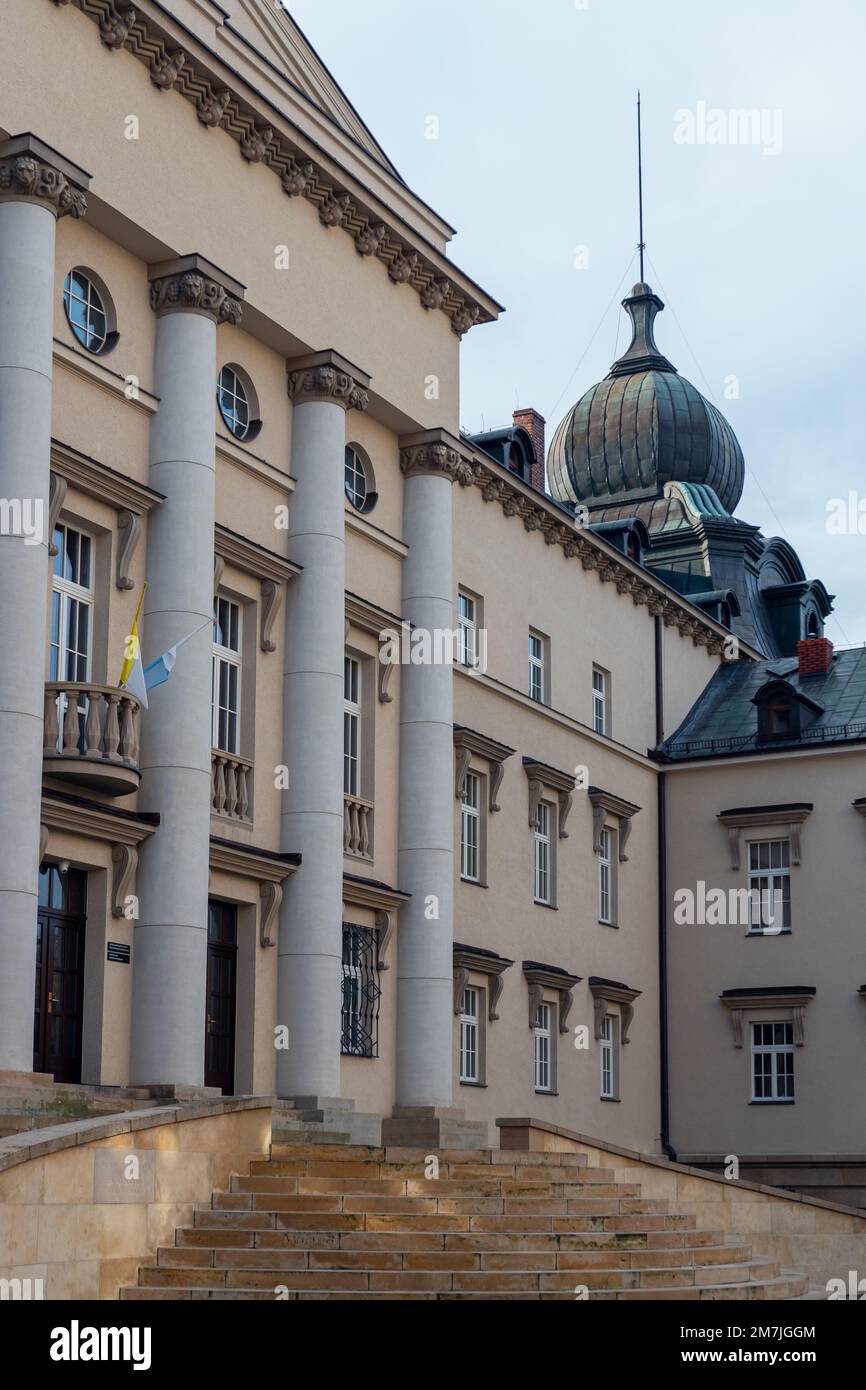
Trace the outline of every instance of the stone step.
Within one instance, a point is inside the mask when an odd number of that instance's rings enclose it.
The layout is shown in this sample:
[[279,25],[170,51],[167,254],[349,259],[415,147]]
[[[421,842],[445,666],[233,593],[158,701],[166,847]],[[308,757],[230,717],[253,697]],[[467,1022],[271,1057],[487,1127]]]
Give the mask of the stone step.
[[[417,1169],[401,1172],[375,1164],[357,1165],[357,1171],[351,1171],[351,1165],[319,1164],[296,1164],[294,1173],[256,1173],[249,1176],[234,1176],[231,1180],[231,1192],[288,1194],[315,1190],[313,1183],[329,1183],[328,1191],[338,1190],[350,1194],[371,1190],[367,1185],[371,1182],[400,1182],[406,1195],[474,1195],[543,1196],[640,1197],[642,1190],[639,1184],[616,1183],[604,1170],[597,1170],[600,1175],[597,1179],[579,1180],[562,1176],[541,1178],[516,1176],[509,1174],[470,1178],[447,1176],[429,1180],[419,1176]],[[329,1171],[345,1167],[346,1172]]]

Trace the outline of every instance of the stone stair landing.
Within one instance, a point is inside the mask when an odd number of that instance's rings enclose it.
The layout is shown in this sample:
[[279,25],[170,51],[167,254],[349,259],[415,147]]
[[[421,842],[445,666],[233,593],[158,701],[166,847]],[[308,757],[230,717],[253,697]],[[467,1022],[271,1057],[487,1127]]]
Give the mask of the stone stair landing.
[[511,1150],[443,1151],[432,1157],[422,1149],[277,1141],[269,1159],[253,1162],[248,1176],[232,1178],[230,1191],[213,1193],[210,1204],[195,1211],[192,1224],[176,1230],[174,1245],[159,1248],[155,1263],[141,1268],[137,1285],[121,1289],[121,1299],[469,1300],[763,1300],[800,1298],[808,1292],[808,1279],[755,1252],[749,1241],[700,1226],[697,1219],[665,1199],[644,1196],[640,1181],[618,1182],[614,1170],[591,1165],[586,1154]]

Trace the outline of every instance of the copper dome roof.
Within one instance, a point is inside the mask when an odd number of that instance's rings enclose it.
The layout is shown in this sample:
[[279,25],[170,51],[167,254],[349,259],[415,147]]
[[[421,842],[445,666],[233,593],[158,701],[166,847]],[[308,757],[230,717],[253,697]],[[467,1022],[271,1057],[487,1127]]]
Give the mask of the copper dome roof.
[[653,334],[654,319],[665,306],[647,283],[638,283],[623,304],[633,324],[633,339],[626,353],[615,362],[605,379],[586,393],[560,424],[548,452],[547,466],[550,489],[556,498],[589,506],[661,495],[667,482],[705,484],[713,488],[726,511],[733,512],[741,497],[744,480],[744,458],[735,434],[721,413],[658,351]]

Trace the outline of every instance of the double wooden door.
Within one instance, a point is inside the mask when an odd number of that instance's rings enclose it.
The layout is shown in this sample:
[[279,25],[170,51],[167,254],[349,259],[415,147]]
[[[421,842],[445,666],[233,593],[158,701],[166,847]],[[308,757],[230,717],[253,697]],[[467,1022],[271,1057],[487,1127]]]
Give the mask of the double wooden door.
[[72,868],[61,871],[57,865],[44,865],[40,871],[37,925],[37,949],[34,1020],[34,1071],[51,1073],[57,1082],[78,1083],[81,1079],[87,876],[85,872]]
[[205,1059],[205,1086],[219,1087],[226,1096],[234,1093],[235,1057],[235,1031],[237,988],[237,909],[235,905],[210,900],[208,910],[208,942]]

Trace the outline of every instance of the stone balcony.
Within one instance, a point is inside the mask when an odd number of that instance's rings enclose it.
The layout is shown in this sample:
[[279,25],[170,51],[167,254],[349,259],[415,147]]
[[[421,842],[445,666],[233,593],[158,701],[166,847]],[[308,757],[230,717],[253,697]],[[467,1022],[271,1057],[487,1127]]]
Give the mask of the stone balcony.
[[139,788],[139,726],[141,705],[127,690],[90,683],[48,682],[45,687],[43,761],[43,774],[60,779],[76,787],[120,797],[133,793]]
[[252,776],[254,764],[250,760],[215,748],[212,752],[212,797],[211,806],[212,814],[244,824],[252,824]]
[[374,804],[359,797],[346,795],[344,799],[344,854],[354,857],[371,861],[373,857],[373,824]]

